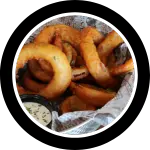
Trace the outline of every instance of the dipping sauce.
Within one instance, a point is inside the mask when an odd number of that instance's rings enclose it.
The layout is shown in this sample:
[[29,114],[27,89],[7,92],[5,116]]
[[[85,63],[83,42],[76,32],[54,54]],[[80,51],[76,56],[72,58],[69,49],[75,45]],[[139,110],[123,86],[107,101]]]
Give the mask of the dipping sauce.
[[49,110],[44,106],[38,103],[32,102],[25,102],[23,103],[28,112],[40,123],[45,126],[47,126],[51,121],[51,114]]

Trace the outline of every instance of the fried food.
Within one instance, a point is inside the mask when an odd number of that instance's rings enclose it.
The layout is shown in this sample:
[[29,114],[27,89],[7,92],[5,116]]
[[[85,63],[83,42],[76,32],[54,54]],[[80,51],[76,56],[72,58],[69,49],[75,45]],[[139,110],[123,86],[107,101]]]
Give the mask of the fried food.
[[43,70],[40,66],[37,60],[36,59],[32,59],[28,61],[28,66],[31,73],[35,78],[41,81],[45,82],[49,82],[51,78],[51,74],[48,73]]
[[71,81],[70,88],[76,96],[84,102],[91,105],[99,107],[97,106],[104,106],[105,104],[116,96],[116,92],[109,92],[103,89],[99,88],[96,87],[88,84],[77,84],[73,82],[72,83]]
[[115,48],[122,43],[123,43],[123,39],[118,35],[118,33],[113,30],[113,31],[109,33],[103,41],[98,45],[97,50],[101,60],[106,66],[107,64],[108,60],[107,62],[108,57],[112,52],[114,48]]
[[79,81],[80,83],[89,84],[96,84],[96,82],[94,78],[89,74],[87,77],[85,77]]
[[29,72],[27,71],[24,76],[23,80],[23,84],[25,88],[33,92],[39,92],[47,86],[47,84],[45,84],[39,83],[33,80]]
[[77,57],[77,53],[75,49],[72,47],[72,57],[71,66],[74,66],[76,62]]
[[[116,96],[116,92],[119,88],[121,79],[117,76],[126,73],[134,69],[133,62],[132,58],[123,64],[119,66],[116,65],[116,59],[113,50],[120,45],[123,41],[121,37],[114,31],[110,32],[105,38],[96,28],[90,27],[84,28],[81,32],[69,26],[60,24],[58,25],[53,25],[45,27],[37,36],[32,43],[25,45],[22,49],[18,58],[16,68],[17,88],[20,95],[25,94],[33,94],[40,95],[44,97],[49,100],[60,101],[65,100],[60,104],[60,109],[62,113],[77,111],[92,110],[96,110],[97,107],[101,107],[111,100]],[[28,62],[28,67],[22,79],[20,79],[22,75],[21,70],[18,72],[19,69],[25,67],[23,66]],[[108,88],[115,89],[115,92],[111,90],[103,89],[104,88]],[[64,100],[64,97],[69,95],[73,95],[68,97]],[[20,78],[18,77],[20,74]]]
[[102,40],[103,42],[104,37],[103,34],[100,33],[96,28],[88,26],[89,27],[84,28],[81,33],[81,41],[86,43],[86,42],[90,43],[94,43],[95,45],[99,44]]
[[77,111],[92,110],[96,110],[96,108],[94,106],[87,104],[80,100],[77,96],[73,95],[74,96],[71,96],[65,99],[62,103],[60,107],[61,113],[63,114],[69,112]]
[[19,94],[19,95],[28,94],[36,94],[33,92],[29,91],[25,89],[21,86],[19,84],[15,84],[17,85],[17,90]]
[[81,56],[77,56],[75,65],[76,67],[85,66],[85,63]]
[[[77,53],[75,49],[72,47],[76,47],[74,48],[79,49],[80,37],[80,31],[77,30],[71,27],[64,25],[53,25],[55,26],[50,26],[43,29],[40,34],[36,37],[34,42],[37,43],[48,43],[52,42],[52,39],[55,34],[55,39],[53,44],[57,46],[63,50],[63,51],[66,55],[69,62],[72,66],[74,65],[76,61]],[[49,66],[47,65],[45,65],[40,62],[41,67],[44,71],[45,69],[49,71],[52,69],[47,67]],[[83,74],[83,69],[77,69],[80,70]],[[95,39],[97,40],[96,43],[98,40],[98,38]],[[65,41],[63,44],[62,41]],[[63,47],[63,48],[60,47],[64,46]]]
[[23,68],[23,66],[29,61],[27,60],[35,59],[37,60],[41,58],[49,62],[51,65],[53,69],[54,73],[54,75],[50,83],[48,83],[46,87],[39,92],[37,94],[42,96],[48,99],[52,99],[61,95],[67,88],[70,84],[71,80],[71,68],[65,55],[62,51],[61,51],[55,46],[49,44],[45,44],[41,43],[42,44],[35,44],[32,43],[25,45],[22,49],[19,55],[16,68],[16,75],[18,72],[19,68]]
[[72,46],[68,43],[63,43],[63,51],[66,55],[66,56],[68,60],[70,64],[72,60]]
[[54,35],[55,33],[59,34],[63,42],[64,41],[69,43],[74,46],[73,47],[78,50],[79,49],[80,37],[80,31],[69,26],[61,24],[57,25],[55,25],[46,27],[38,34],[34,41],[36,43],[51,43]]
[[[44,60],[45,61],[41,61],[44,59],[39,59],[38,61],[34,59],[33,59],[29,61],[30,63],[29,62],[29,67],[30,71],[35,78],[46,83],[50,82],[51,79],[54,73],[53,74],[52,67]],[[87,76],[88,76],[89,72],[85,66],[80,66],[82,67],[76,67],[72,68],[72,81],[76,81],[82,79]],[[42,64],[41,66],[43,67],[41,70],[41,68],[38,63],[39,62],[43,63]],[[42,70],[43,68],[45,70]],[[44,64],[45,63],[47,64]]]
[[[29,67],[32,74],[36,78],[44,82],[49,82],[51,77],[51,75],[53,72],[52,68],[49,63],[42,59],[39,59],[38,62],[35,60],[31,60],[27,63],[29,63]],[[68,43],[62,43],[62,40],[59,34],[57,33],[55,33],[55,38],[53,44],[59,48],[61,49],[59,50],[63,50],[63,51],[66,55],[68,59],[69,63],[74,64],[75,64],[77,54],[74,48]]]
[[117,86],[115,85],[119,82],[116,79],[112,78],[108,70],[105,66],[101,61],[97,52],[96,46],[94,44],[95,40],[94,42],[96,36],[94,36],[96,32],[98,36],[99,34],[99,40],[100,42],[103,38],[103,36],[97,30],[93,28],[87,27],[82,30],[81,35],[82,38],[81,39],[80,48],[83,58],[90,73],[95,79],[97,83],[104,87],[110,87]]
[[116,76],[116,75],[120,75],[131,71],[134,69],[134,64],[132,58],[131,58],[124,63],[124,64],[111,68],[110,71],[111,75]]
[[42,69],[42,71],[46,72],[51,75],[50,76],[54,75],[53,74],[53,69],[50,63],[49,63],[43,59],[40,58],[38,61],[39,64]]
[[72,81],[74,81],[82,79],[88,76],[89,74],[89,72],[85,66],[83,66],[76,68],[74,67],[72,70]]
[[[39,80],[40,80],[44,82],[49,82],[50,78],[49,74],[51,74],[52,70],[52,68],[49,63],[42,59],[38,59],[40,60],[31,60],[28,62],[30,70],[33,76]],[[63,46],[62,48],[62,42],[61,38],[58,33],[55,33],[55,36],[53,44],[62,50]]]
[[114,54],[115,53],[111,53],[108,57],[108,61],[107,66],[109,68],[115,67],[116,65],[116,58]]
[[61,49],[59,50],[63,50],[63,47],[62,40],[59,34],[57,33],[55,33],[55,38],[53,44],[59,48]]

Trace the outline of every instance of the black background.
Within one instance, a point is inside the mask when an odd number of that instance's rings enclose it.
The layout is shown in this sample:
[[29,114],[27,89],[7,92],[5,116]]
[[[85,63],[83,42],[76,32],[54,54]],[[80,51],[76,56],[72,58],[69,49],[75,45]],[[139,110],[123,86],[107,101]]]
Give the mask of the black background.
[[[9,68],[8,72],[9,84],[6,85],[10,87],[8,88],[10,94],[7,94],[6,97],[10,96],[9,100],[9,104],[7,104],[11,111],[8,113],[12,115],[8,120],[8,125],[9,135],[14,135],[10,133],[14,131],[16,135],[21,132],[21,137],[25,137],[26,135],[29,137],[36,137],[35,134],[36,133],[40,135],[44,133],[49,135],[49,137],[65,137],[67,138],[68,136],[62,135],[48,130],[37,124],[27,113],[22,106],[16,91],[15,84],[15,79],[14,75],[17,56],[23,44],[29,35],[40,26],[44,23],[52,19],[66,15],[83,15],[95,18],[100,20],[104,22],[114,28],[123,38],[127,43],[130,49],[135,62],[136,71],[135,74],[135,78],[136,80],[133,94],[128,105],[121,115],[110,125],[99,131],[92,134],[86,135],[87,138],[93,137],[94,140],[96,140],[95,136],[97,136],[99,141],[102,139],[106,141],[106,142],[115,140],[114,141],[118,143],[120,141],[128,143],[136,143],[140,136],[140,142],[142,142],[144,130],[143,113],[144,115],[144,102],[146,97],[141,95],[141,90],[138,85],[144,86],[141,80],[139,80],[139,69],[140,63],[138,63],[139,46],[137,46],[137,42],[139,42],[138,33],[136,32],[139,27],[136,18],[126,13],[123,15],[120,9],[115,8],[118,12],[117,15],[113,15],[113,10],[109,12],[108,8],[101,10],[102,6],[92,5],[79,6],[80,4],[76,5],[71,1],[71,6],[67,6],[67,4],[50,4],[48,7],[43,7],[49,4],[42,3],[43,5],[32,7],[29,2],[25,9],[22,3],[20,6],[13,7],[10,11],[8,16],[6,20],[12,20],[11,25],[11,30],[9,33],[9,39],[12,44],[9,53],[9,63],[7,64]],[[121,10],[128,12],[126,7]],[[60,9],[56,6],[60,5]],[[80,139],[78,135],[76,139]],[[71,139],[70,135],[68,139]],[[132,139],[136,139],[135,141]]]

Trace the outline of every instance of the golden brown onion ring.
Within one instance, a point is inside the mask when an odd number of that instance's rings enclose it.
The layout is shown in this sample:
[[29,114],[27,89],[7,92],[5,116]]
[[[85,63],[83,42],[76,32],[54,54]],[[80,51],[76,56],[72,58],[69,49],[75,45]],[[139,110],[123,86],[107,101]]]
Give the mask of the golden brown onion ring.
[[101,61],[106,65],[107,65],[107,61],[108,57],[112,52],[114,48],[115,48],[122,43],[123,43],[123,39],[113,30],[112,32],[108,33],[108,34],[104,40],[98,45],[97,50],[99,54]]
[[89,74],[89,72],[85,66],[83,66],[76,68],[72,68],[72,81],[76,81],[84,78],[88,76]]
[[[46,74],[49,73],[53,72],[52,69],[52,68],[49,63],[48,63],[44,60],[43,59],[39,59],[38,62],[35,60],[31,60],[31,63],[29,60],[28,64],[29,62],[29,67],[33,75],[34,76],[38,79],[44,82],[48,82],[49,80],[49,76]],[[54,42],[53,44],[62,50],[63,48],[61,37],[60,38],[59,34],[56,33],[55,36]],[[36,69],[38,71],[35,71],[35,67]],[[33,71],[31,70],[32,68],[33,70]]]
[[84,28],[81,33],[81,38],[82,42],[91,42],[97,45],[98,44],[102,41],[103,41],[104,37],[103,34],[100,33],[96,28],[88,26],[89,27]]
[[[64,48],[62,47],[62,49],[65,53],[67,57],[69,62],[71,62],[71,65],[74,65],[76,61],[77,54],[75,50],[70,44],[66,43],[63,44],[61,43],[62,46],[64,45]],[[53,72],[51,65],[49,63],[42,59],[39,59],[38,62],[39,63],[41,68],[42,68],[44,72],[46,72],[50,74],[54,73]],[[57,46],[57,48],[59,43],[60,44],[60,41],[57,41],[58,43],[54,42],[55,46]],[[60,48],[60,45],[59,47]]]
[[79,111],[91,110],[95,110],[97,109],[93,106],[85,103],[76,96],[74,95],[72,96],[71,96],[65,99],[60,106],[61,113],[63,114],[68,112]]
[[114,92],[109,92],[103,89],[98,88],[94,86],[86,84],[77,84],[73,82],[72,83],[71,81],[70,88],[76,96],[86,103],[94,106],[103,106],[109,101],[115,97],[116,93]]
[[71,68],[65,55],[62,51],[61,51],[55,46],[48,44],[34,44],[30,43],[32,44],[28,44],[23,47],[19,55],[16,68],[16,75],[18,72],[19,68],[23,68],[23,67],[28,61],[29,60],[33,59],[37,59],[37,60],[41,58],[49,62],[51,65],[53,69],[54,73],[54,75],[50,83],[43,89],[39,92],[37,94],[47,98],[48,99],[52,99],[59,96],[66,90],[69,85],[71,81]]
[[104,87],[110,87],[117,86],[115,85],[119,82],[113,78],[111,76],[108,70],[105,66],[101,61],[99,57],[97,52],[96,47],[94,44],[94,35],[95,31],[97,34],[99,33],[99,35],[103,40],[103,36],[101,36],[101,34],[95,29],[91,28],[87,27],[89,28],[84,28],[81,33],[81,37],[80,49],[85,62],[88,69],[90,73],[95,79],[97,83]]
[[114,67],[110,69],[110,73],[114,76],[126,73],[132,71],[134,68],[134,64],[132,58],[131,58],[124,63],[124,64]]
[[80,31],[69,26],[61,24],[58,25],[55,25],[51,26],[53,25],[44,28],[37,36],[34,41],[36,43],[51,43],[53,38],[54,34],[57,33],[59,34],[63,42],[64,41],[69,43],[78,50],[79,49],[80,37]]

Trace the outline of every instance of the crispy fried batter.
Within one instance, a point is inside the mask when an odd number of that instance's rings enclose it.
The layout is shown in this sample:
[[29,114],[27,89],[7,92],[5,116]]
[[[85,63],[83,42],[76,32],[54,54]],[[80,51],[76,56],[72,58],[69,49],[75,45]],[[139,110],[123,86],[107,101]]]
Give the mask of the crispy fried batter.
[[114,92],[109,92],[103,89],[99,88],[96,87],[88,84],[77,84],[73,82],[71,82],[70,87],[70,88],[76,96],[82,100],[84,102],[88,104],[90,104],[94,106],[102,106],[104,105],[109,101],[115,97],[116,93]]
[[85,103],[76,96],[74,95],[72,96],[71,96],[65,99],[62,103],[60,107],[62,114],[69,112],[78,111],[93,110],[97,109],[93,106]]
[[108,61],[108,57],[112,52],[114,48],[115,48],[122,43],[123,43],[123,39],[118,35],[118,33],[113,30],[113,31],[109,33],[103,41],[98,45],[97,50],[101,60],[106,66]]
[[85,66],[81,66],[83,67],[74,68],[76,67],[72,68],[72,81],[74,81],[82,79],[88,76],[89,74],[89,72]]
[[97,35],[99,33],[99,37],[102,37],[98,39],[100,40],[99,41],[103,39],[103,37],[97,30],[89,27],[82,29],[81,35],[82,39],[81,37],[80,49],[85,62],[88,69],[90,73],[95,79],[97,83],[104,87],[111,87],[116,86],[117,82],[118,81],[113,78],[112,78],[108,70],[105,66],[101,61],[99,57],[97,52],[96,47],[94,44],[94,41],[96,36],[94,36],[96,31]]
[[41,58],[44,59],[50,63],[53,69],[54,73],[54,75],[50,83],[43,89],[39,92],[36,94],[38,94],[45,97],[49,99],[52,99],[59,96],[66,90],[69,85],[71,81],[71,68],[65,55],[62,51],[61,51],[55,46],[48,44],[34,44],[30,43],[32,44],[28,44],[23,47],[19,55],[16,68],[16,73],[18,73],[18,69],[23,67],[28,61],[28,60],[35,59],[37,60]]
[[114,76],[126,73],[132,71],[134,68],[134,64],[132,58],[131,58],[124,63],[124,64],[114,67],[110,69],[110,73]]

